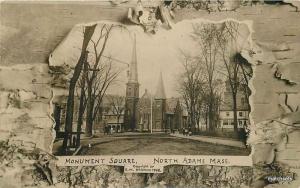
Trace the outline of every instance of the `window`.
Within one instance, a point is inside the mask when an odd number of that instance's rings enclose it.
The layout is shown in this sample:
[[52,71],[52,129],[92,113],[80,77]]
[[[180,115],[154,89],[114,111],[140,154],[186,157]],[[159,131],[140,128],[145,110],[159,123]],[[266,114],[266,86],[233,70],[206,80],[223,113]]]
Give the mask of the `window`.
[[242,117],[243,116],[243,112],[239,112],[239,116]]
[[228,125],[228,120],[223,120],[223,125]]
[[241,101],[242,105],[245,105],[245,98],[243,97],[242,96]]

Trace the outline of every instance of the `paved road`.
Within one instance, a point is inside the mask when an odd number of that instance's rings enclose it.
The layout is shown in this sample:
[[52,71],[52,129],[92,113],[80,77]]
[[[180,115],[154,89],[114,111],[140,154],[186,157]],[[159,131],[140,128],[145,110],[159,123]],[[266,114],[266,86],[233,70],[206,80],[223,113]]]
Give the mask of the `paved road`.
[[[224,146],[183,138],[179,138],[171,136],[164,134],[156,134],[152,135],[146,134],[126,134],[120,135],[116,134],[107,136],[100,135],[96,138],[90,139],[86,139],[82,140],[83,149],[81,155],[119,155],[123,154],[130,155],[193,155],[249,155],[250,151],[243,148],[240,148],[228,146]],[[92,147],[90,149],[86,146],[91,143]]]
[[241,148],[245,148],[245,144],[241,141],[234,140],[223,138],[219,138],[208,136],[197,135],[193,136],[185,136],[181,134],[172,134],[172,136],[175,136],[181,138],[187,138],[193,140],[201,141],[203,142],[215,144],[229,146],[237,147]]

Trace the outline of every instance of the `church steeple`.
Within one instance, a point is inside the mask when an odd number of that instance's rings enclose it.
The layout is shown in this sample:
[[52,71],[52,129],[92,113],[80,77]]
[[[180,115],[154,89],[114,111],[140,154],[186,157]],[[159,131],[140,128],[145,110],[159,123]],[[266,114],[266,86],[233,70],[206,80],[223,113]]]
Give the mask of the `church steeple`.
[[160,73],[158,83],[155,95],[155,98],[153,112],[154,116],[153,120],[155,123],[153,126],[153,130],[156,131],[164,131],[166,130],[166,126],[165,122],[166,118],[165,112],[166,114],[166,97],[164,85],[161,71]]
[[138,78],[137,63],[136,45],[136,37],[134,33],[134,40],[132,54],[132,58],[130,67],[129,78],[128,83],[138,83]]
[[155,99],[166,99],[166,97],[164,85],[163,81],[162,72],[160,72],[160,74],[157,87],[155,97]]
[[136,130],[137,126],[137,108],[139,97],[139,88],[138,77],[137,64],[136,43],[136,38],[134,34],[134,41],[132,55],[132,59],[130,67],[129,77],[128,81],[126,85],[126,98],[125,111],[124,118],[125,130],[129,130],[133,131]]

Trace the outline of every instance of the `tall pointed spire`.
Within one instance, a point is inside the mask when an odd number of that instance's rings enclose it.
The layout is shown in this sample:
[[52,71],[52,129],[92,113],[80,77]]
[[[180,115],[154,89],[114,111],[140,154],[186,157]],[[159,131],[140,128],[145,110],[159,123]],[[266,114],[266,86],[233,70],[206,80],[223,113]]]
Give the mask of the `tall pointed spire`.
[[166,97],[164,85],[162,76],[162,72],[160,72],[160,74],[159,78],[156,92],[155,97],[155,99],[166,99]]
[[132,55],[132,59],[130,67],[129,78],[128,82],[131,83],[138,83],[138,78],[137,63],[136,45],[136,37],[134,33],[134,41]]

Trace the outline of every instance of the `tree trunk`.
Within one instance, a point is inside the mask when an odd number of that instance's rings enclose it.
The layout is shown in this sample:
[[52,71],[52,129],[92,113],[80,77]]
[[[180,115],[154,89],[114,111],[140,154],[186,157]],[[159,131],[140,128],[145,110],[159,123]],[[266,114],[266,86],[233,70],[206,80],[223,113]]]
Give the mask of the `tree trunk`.
[[[117,127],[120,127],[120,132],[121,130],[121,126],[119,126],[120,116],[121,115],[117,115]],[[117,129],[118,131],[118,128]]]
[[233,93],[232,95],[233,99],[232,97],[233,101],[233,108],[234,122],[234,132],[237,133],[238,131],[238,127],[237,112],[237,98],[236,93]]
[[93,124],[93,110],[94,106],[92,100],[92,87],[91,83],[88,83],[87,94],[88,92],[87,105],[86,122],[85,135],[88,137],[92,136]]
[[[197,127],[198,129],[197,131],[199,134],[200,130],[200,118],[197,118]],[[200,116],[200,115],[199,114],[199,116]]]
[[[209,128],[208,125],[208,110],[206,107],[205,114],[205,122],[206,126],[206,130],[207,132]],[[208,107],[208,106],[207,105],[207,107]]]
[[81,54],[77,64],[76,64],[73,75],[70,81],[69,89],[69,93],[67,103],[66,113],[65,132],[63,143],[63,153],[66,153],[68,138],[71,136],[73,119],[74,103],[75,90],[76,84],[79,78],[80,74],[82,70],[83,63],[85,62],[87,58],[87,54],[88,54],[86,50],[89,42],[95,30],[96,26],[96,24],[94,25],[85,27],[85,29],[82,47]]
[[192,108],[192,115],[193,113],[192,117],[191,128],[194,132],[195,131],[196,125],[195,118],[196,114],[195,109],[195,103],[193,103]]
[[210,131],[214,131],[215,130],[214,123],[214,112],[213,108],[214,104],[213,106],[214,101],[212,97],[212,94],[210,97],[209,110],[208,114],[209,124],[209,129]]
[[[79,147],[80,145],[80,140],[82,128],[83,120],[84,110],[85,112],[84,99],[85,97],[84,96],[86,79],[85,81],[85,75],[84,75],[83,80],[82,86],[81,87],[81,91],[80,100],[78,116],[77,129],[77,133],[76,146]],[[84,73],[85,74],[87,70],[87,62],[85,62],[84,67]]]

